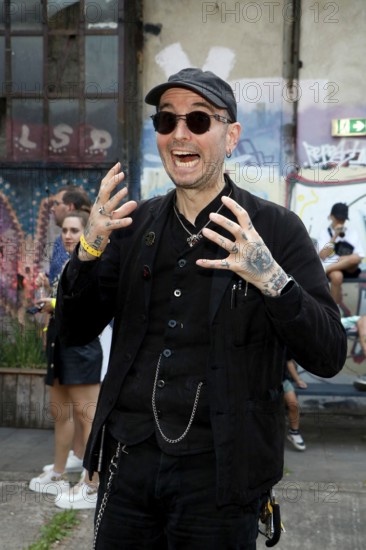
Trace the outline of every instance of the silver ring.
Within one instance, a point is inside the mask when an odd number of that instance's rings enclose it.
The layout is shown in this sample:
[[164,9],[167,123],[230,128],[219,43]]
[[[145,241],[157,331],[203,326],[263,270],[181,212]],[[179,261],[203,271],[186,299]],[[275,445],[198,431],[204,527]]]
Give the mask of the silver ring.
[[104,206],[101,206],[98,210],[98,211],[101,215],[106,216],[110,218],[112,217],[112,214],[111,213],[107,213],[104,208]]

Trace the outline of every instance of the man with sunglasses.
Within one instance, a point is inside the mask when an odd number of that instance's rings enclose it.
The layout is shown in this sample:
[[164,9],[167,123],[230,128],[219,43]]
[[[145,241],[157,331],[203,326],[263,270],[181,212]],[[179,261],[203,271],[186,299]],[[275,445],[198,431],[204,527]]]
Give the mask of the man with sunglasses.
[[224,172],[224,159],[236,148],[240,135],[236,101],[230,85],[211,72],[191,68],[180,71],[147,93],[146,102],[157,107],[152,118],[163,166],[176,187],[165,196],[141,202],[125,201],[127,188],[114,192],[124,175],[118,162],[104,177],[80,246],[65,269],[60,289],[57,314],[64,339],[71,345],[89,341],[114,317],[113,339],[108,370],[102,387],[84,464],[90,472],[99,470],[101,483],[95,523],[95,547],[99,550],[122,549],[219,550],[256,548],[259,510],[270,488],[281,479],[283,470],[284,422],[282,381],[285,352],[287,347],[296,361],[315,374],[330,378],[345,364],[346,337],[312,241],[298,217],[286,209],[256,197],[236,186]]

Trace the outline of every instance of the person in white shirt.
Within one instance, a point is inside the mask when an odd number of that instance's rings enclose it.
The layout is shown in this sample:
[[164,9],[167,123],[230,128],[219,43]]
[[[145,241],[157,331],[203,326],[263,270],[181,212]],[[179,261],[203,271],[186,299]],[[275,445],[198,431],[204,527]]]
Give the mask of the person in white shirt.
[[330,224],[327,229],[323,231],[318,240],[319,250],[319,256],[323,263],[326,274],[330,282],[330,288],[331,294],[336,303],[340,305],[342,298],[342,285],[344,277],[351,278],[357,278],[361,271],[359,266],[365,255],[360,239],[356,231],[345,225],[348,215],[348,206],[344,203],[335,203],[332,208],[329,216]]

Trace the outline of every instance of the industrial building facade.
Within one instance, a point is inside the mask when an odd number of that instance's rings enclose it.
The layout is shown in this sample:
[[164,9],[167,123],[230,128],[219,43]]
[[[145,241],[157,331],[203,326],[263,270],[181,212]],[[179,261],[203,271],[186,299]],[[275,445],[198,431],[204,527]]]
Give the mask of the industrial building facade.
[[[145,198],[165,192],[171,185],[161,165],[155,145],[155,135],[150,119],[153,109],[143,103],[144,95],[153,86],[184,67],[193,66],[214,71],[231,84],[238,102],[238,114],[243,130],[237,149],[225,167],[235,182],[256,194],[291,207],[303,217],[310,232],[316,229],[317,219],[325,215],[320,209],[315,218],[309,206],[323,204],[326,210],[332,194],[320,192],[317,185],[326,183],[331,189],[343,179],[361,180],[366,172],[366,114],[362,79],[365,72],[366,36],[363,29],[366,7],[364,0],[305,2],[299,0],[200,2],[188,0],[0,0],[0,242],[1,260],[0,301],[4,308],[14,310],[24,303],[24,281],[32,280],[39,270],[45,270],[56,231],[50,215],[51,196],[65,183],[83,184],[93,198],[103,174],[119,159],[125,169],[131,199]],[[292,172],[315,184],[289,196],[288,177]],[[355,215],[364,208],[358,186],[353,186]],[[339,185],[336,192],[339,199],[352,188]],[[360,218],[360,230],[366,232],[364,219]],[[32,299],[31,290],[25,301]]]

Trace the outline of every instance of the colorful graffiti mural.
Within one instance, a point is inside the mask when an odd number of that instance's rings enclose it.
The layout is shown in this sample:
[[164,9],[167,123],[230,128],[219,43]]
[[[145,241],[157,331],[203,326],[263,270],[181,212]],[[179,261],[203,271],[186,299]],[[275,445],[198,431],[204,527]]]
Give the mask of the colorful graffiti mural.
[[13,314],[33,303],[34,280],[39,271],[47,272],[54,242],[59,230],[55,226],[50,210],[52,203],[52,197],[62,186],[70,183],[83,186],[88,192],[91,198],[95,196],[101,176],[99,172],[83,174],[77,171],[58,170],[45,171],[42,177],[42,170],[25,169],[3,170],[0,179],[0,304],[3,310]]

